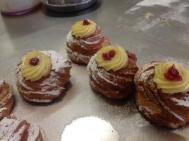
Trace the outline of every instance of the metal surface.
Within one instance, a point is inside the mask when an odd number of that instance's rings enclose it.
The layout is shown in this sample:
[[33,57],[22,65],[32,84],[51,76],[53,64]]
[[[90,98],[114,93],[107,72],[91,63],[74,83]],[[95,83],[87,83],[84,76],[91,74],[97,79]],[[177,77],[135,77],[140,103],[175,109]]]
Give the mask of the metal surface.
[[86,1],[79,3],[64,4],[60,5],[56,4],[52,4],[47,1],[44,3],[47,9],[57,12],[74,12],[86,9],[87,8],[88,8],[94,4],[95,4],[96,0],[90,0]]
[[[13,113],[18,117],[40,125],[44,130],[48,141],[60,141],[61,134],[65,126],[75,119],[80,117],[94,115],[111,122],[114,127],[118,132],[120,136],[120,141],[181,141],[185,141],[189,140],[189,127],[172,131],[156,128],[144,120],[136,110],[130,100],[117,103],[109,101],[92,92],[89,86],[86,68],[78,65],[73,65],[71,82],[72,86],[62,100],[47,106],[39,106],[31,105],[23,101],[18,94],[15,85],[15,72],[16,66],[20,59],[26,52],[34,49],[43,50],[53,49],[66,55],[64,48],[66,40],[66,36],[72,24],[78,20],[85,18],[89,18],[95,20],[102,28],[105,34],[110,38],[112,42],[119,44],[131,51],[135,52],[138,58],[138,62],[139,66],[147,62],[154,60],[167,59],[176,60],[182,63],[189,69],[189,1],[187,0],[146,0],[146,7],[144,2],[139,4],[139,0],[103,0],[100,7],[96,10],[78,16],[54,17],[49,17],[40,11],[31,15],[18,18],[0,18],[0,78],[4,79],[13,85],[16,99],[16,104]],[[159,3],[161,5],[152,5],[153,2]],[[150,1],[152,2],[150,6]]]

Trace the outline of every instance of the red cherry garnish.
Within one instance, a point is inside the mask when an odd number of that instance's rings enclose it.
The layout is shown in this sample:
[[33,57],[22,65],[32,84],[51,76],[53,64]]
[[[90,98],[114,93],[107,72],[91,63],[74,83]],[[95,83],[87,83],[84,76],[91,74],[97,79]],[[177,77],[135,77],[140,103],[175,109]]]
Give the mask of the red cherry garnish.
[[103,53],[102,56],[105,61],[109,61],[115,56],[116,52],[113,50],[111,50],[107,53]]
[[116,52],[114,50],[110,50],[109,52],[109,56],[112,58],[115,56]]
[[173,64],[164,75],[167,80],[172,81],[181,81],[182,79],[182,77],[181,77],[179,72],[175,66],[174,64]]
[[90,24],[89,20],[85,19],[83,21],[83,25],[89,25]]
[[30,64],[30,65],[34,66],[38,65],[39,61],[40,61],[39,58],[35,57],[36,58],[31,58],[29,62]]

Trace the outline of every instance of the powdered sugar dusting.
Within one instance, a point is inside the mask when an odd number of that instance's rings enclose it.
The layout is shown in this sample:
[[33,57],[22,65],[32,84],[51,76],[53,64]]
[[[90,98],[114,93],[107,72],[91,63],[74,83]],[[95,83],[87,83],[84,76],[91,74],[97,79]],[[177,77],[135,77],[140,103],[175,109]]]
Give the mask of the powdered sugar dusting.
[[[89,72],[89,74],[91,69],[91,74],[92,78],[96,81],[97,84],[98,82],[98,81],[95,75],[94,76],[95,72],[94,74],[95,70],[97,72],[97,76],[99,77],[108,83],[112,85],[117,86],[120,84],[116,83],[116,81],[112,81],[107,78],[112,78],[114,80],[118,79],[123,80],[125,80],[125,78],[117,76],[114,75],[108,72],[103,69],[99,69],[97,64],[95,60],[96,55],[94,55],[90,60],[88,65],[87,68]],[[128,79],[130,79],[129,77]]]
[[40,131],[39,127],[38,126],[34,124],[33,126],[32,124],[28,130],[28,137],[27,141],[34,141],[38,138]]
[[178,105],[182,106],[189,107],[189,97],[186,97],[183,99],[172,98],[173,101]]
[[105,72],[105,70],[103,74],[103,71],[99,70],[97,64],[95,60],[95,56],[93,56],[90,60],[90,61],[87,68],[88,68],[89,73],[91,69],[91,75],[94,80],[98,83],[98,81],[95,75],[94,74],[95,71],[97,71],[98,76],[102,79],[108,83],[112,84],[113,85],[117,86],[118,84],[114,82],[109,80],[104,76]]
[[21,140],[21,136],[27,128],[27,125],[22,125],[24,126],[21,126],[18,130],[16,134],[12,135],[9,135],[11,136],[7,138],[11,138],[7,140],[12,141],[20,141]]
[[77,60],[77,61],[81,60],[81,61],[86,63],[87,65],[89,58],[90,60],[90,56],[88,56],[81,54],[77,52],[73,52],[72,50],[67,47],[66,46],[66,50],[68,53],[69,57],[73,59],[73,60]]
[[87,45],[92,45],[100,43],[104,36],[103,35],[100,31],[100,33],[95,35],[95,36],[90,37],[84,40],[85,39],[77,39],[73,38],[72,33],[71,35],[71,30],[67,35],[67,43],[73,43],[77,44],[82,48],[87,48],[86,44]]
[[[23,97],[29,101],[36,102],[42,103],[40,102],[47,103],[48,103],[52,101],[53,100],[47,99],[29,99],[29,98],[25,96]],[[58,94],[59,93],[55,93],[55,94],[52,94],[55,95],[56,94],[57,96]],[[25,90],[25,92],[26,92],[26,91]]]
[[[1,121],[0,125],[1,129],[0,130],[0,139],[2,139],[6,140],[10,139],[11,136],[19,125],[21,121],[22,120],[18,120],[5,118]],[[13,141],[19,141],[19,137],[16,138],[18,139]]]
[[[24,120],[20,120],[15,118],[9,118],[5,117],[5,119],[4,117],[0,123],[0,140],[5,141],[19,141],[23,140],[23,136],[25,136],[24,139],[28,141],[40,141],[39,134],[40,136],[40,128],[38,126],[34,125],[32,125],[28,123]],[[27,133],[29,134],[24,134]]]
[[52,70],[55,70],[57,72],[62,68],[68,67],[72,66],[68,63],[66,63],[67,59],[64,59],[63,56],[55,51],[51,50],[47,51],[42,51],[43,53],[51,57],[52,65]]
[[152,6],[159,5],[168,7],[173,3],[180,1],[178,0],[144,0],[140,2],[136,5],[139,6]]
[[[26,95],[33,94],[43,95],[56,97],[60,95],[65,89],[64,87],[59,85],[58,83],[60,80],[60,76],[55,72],[59,72],[62,75],[64,75],[65,71],[66,68],[70,69],[71,67],[71,61],[67,60],[69,59],[64,59],[64,57],[60,54],[52,50],[48,50],[50,51],[40,51],[42,52],[50,57],[52,62],[52,69],[49,76],[45,79],[35,84],[39,86],[39,88],[34,90],[30,84],[26,83],[20,72],[19,68],[18,67],[17,76],[17,81],[20,86],[18,87],[19,91],[20,92]],[[28,99],[25,95],[25,99],[35,102],[42,102],[46,103],[52,101],[51,99],[30,99],[32,98]]]
[[166,7],[170,7],[171,5],[172,4],[176,2],[179,2],[181,0],[144,0],[136,4],[133,8],[128,11],[131,11],[129,12],[134,11],[140,8],[141,7],[153,7],[158,5],[161,6]]
[[[149,80],[148,78],[149,78],[154,74],[155,70],[154,71],[154,66],[160,63],[161,62],[151,62],[153,63],[146,64],[142,69],[138,71],[135,77],[135,82],[138,90],[141,94],[142,93],[149,95],[155,94],[159,93],[157,87],[156,87],[154,82],[153,79]],[[170,112],[169,113],[179,120],[183,122],[185,122],[185,120],[182,116],[182,115],[177,114],[172,108],[167,105],[168,104],[160,100],[157,101],[161,104],[161,108],[167,109],[165,110]],[[175,98],[170,99],[172,100],[176,103],[175,104],[184,106],[188,105],[186,103],[188,99],[188,98],[181,100],[175,97]],[[145,110],[149,112],[145,112],[145,115],[148,116],[148,114],[156,114],[152,112],[154,111],[149,110],[152,109],[146,106],[143,106],[139,105],[139,110],[142,111],[145,109]],[[170,125],[170,127],[175,128],[177,127],[177,124],[170,122],[171,123],[166,123]],[[140,84],[139,83],[143,85],[138,85],[136,84]],[[150,90],[148,90],[149,88],[147,87],[150,87]],[[152,90],[154,91],[151,91]]]
[[[144,31],[149,30],[153,28],[157,28],[159,27],[163,28],[166,27],[170,27],[175,26],[175,21],[176,21],[183,24],[188,24],[189,19],[187,14],[188,12],[189,1],[173,0],[143,0],[135,5],[130,9],[125,11],[124,13],[126,16],[130,16],[130,14],[135,14],[131,16],[136,18],[133,19],[135,20],[135,24],[131,25],[137,30],[141,30]],[[150,19],[149,19],[145,17],[146,13],[151,13],[151,15]],[[156,10],[160,8],[161,6],[164,10]],[[140,18],[138,13],[139,12],[140,12],[140,16]],[[143,11],[144,12],[141,12],[139,11]],[[142,17],[141,15],[143,13]],[[150,8],[150,12],[149,10]]]

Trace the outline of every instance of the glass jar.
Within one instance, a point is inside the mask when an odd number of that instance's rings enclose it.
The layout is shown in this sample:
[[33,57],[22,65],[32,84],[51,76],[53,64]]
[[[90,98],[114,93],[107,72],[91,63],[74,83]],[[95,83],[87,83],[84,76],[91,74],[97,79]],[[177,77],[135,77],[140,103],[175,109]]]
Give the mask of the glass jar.
[[0,10],[3,15],[14,16],[18,16],[27,14],[35,10],[40,7],[40,0],[0,0]]

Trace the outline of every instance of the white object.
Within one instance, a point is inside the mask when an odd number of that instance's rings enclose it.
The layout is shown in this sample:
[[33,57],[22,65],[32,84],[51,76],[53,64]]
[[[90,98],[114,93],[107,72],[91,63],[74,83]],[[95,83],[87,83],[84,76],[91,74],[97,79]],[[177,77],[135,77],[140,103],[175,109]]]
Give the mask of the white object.
[[5,12],[17,12],[26,10],[31,8],[39,4],[41,2],[38,0],[0,0],[0,11]]
[[107,123],[106,121],[96,117],[83,117],[85,118],[80,118],[72,122],[70,125],[66,126],[61,138],[61,141],[119,141],[119,137],[117,132],[108,121]]

